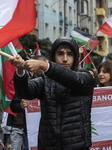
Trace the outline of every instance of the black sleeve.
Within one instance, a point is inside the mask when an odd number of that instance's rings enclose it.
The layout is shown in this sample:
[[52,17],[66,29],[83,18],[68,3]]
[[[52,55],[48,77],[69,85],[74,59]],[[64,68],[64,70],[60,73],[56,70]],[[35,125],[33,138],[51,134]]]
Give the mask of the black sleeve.
[[17,94],[15,94],[10,104],[10,108],[12,112],[16,113],[23,112],[24,111],[21,106],[20,104],[21,100],[22,99],[18,98]]
[[74,71],[70,69],[64,67],[52,62],[50,62],[50,66],[48,70],[45,74],[45,75],[54,80],[57,82],[58,82],[62,85],[72,90],[76,93],[76,92],[82,94],[80,93],[87,94],[93,91],[94,85],[94,80],[91,74],[85,69],[80,70],[78,71]]
[[14,78],[14,85],[15,91],[20,99],[24,99],[31,100],[36,98],[40,99],[41,93],[43,90],[43,86],[44,84],[43,79],[42,77],[31,79],[30,80],[27,73],[25,70],[25,75],[23,77],[19,77],[16,73],[15,71]]

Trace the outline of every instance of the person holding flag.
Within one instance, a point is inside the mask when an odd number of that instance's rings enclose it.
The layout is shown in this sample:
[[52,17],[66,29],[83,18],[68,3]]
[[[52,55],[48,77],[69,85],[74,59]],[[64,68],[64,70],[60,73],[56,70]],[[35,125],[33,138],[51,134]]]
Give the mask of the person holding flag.
[[[93,78],[90,74],[86,69],[82,69],[78,70],[79,56],[79,49],[76,41],[71,38],[67,37],[58,38],[53,44],[51,51],[51,60],[49,63],[38,60],[30,60],[24,61],[18,54],[15,58],[11,58],[7,59],[14,65],[19,69],[15,72],[14,79],[14,84],[15,90],[17,94],[20,98],[28,99],[32,99],[36,98],[40,99],[41,107],[41,117],[38,136],[38,150],[48,150],[52,149],[53,150],[58,149],[69,150],[67,149],[74,150],[88,150],[91,145],[91,108],[94,85],[94,81]],[[41,68],[44,72],[40,78],[34,79],[29,81],[25,69],[29,71],[34,71]]]

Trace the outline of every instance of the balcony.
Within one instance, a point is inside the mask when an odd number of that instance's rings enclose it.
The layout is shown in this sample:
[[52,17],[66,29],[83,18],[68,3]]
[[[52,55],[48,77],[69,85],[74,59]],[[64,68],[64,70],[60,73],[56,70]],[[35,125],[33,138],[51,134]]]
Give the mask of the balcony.
[[105,16],[105,12],[104,8],[96,8],[96,15],[100,15]]

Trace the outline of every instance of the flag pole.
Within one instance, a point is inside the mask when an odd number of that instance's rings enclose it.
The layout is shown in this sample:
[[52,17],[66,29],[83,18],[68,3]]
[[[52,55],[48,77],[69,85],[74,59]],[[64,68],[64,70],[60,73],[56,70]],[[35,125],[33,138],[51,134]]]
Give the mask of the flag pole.
[[83,59],[79,64],[80,65],[86,58],[92,51],[92,49]]
[[[91,50],[84,58],[80,63],[79,62],[79,66],[84,60],[85,58],[86,60],[86,57],[93,51]],[[93,62],[91,61],[92,64],[95,70],[96,70],[96,68]]]
[[86,46],[91,39],[96,35],[99,30],[99,28],[94,35],[89,39],[85,45]]
[[14,58],[14,57],[4,52],[0,51],[0,55],[1,55],[7,58]]
[[[86,42],[85,47],[91,39],[96,35],[99,30],[99,28],[94,35]],[[92,51],[92,49],[84,58],[79,64],[80,65],[85,59]]]
[[93,62],[94,61],[91,62],[95,70],[97,70]]

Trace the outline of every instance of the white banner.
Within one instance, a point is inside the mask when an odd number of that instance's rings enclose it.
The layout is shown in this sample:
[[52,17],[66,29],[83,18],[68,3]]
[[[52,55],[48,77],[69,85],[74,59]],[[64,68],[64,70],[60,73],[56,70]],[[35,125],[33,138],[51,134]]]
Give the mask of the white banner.
[[[92,141],[92,148],[91,146],[90,150],[112,150],[112,87],[104,87],[100,88],[95,88],[94,90],[92,107],[91,118],[91,123]],[[40,101],[36,99],[37,100],[34,100],[30,101],[30,105],[27,107],[26,111],[27,129],[29,144],[29,150],[38,150],[37,145],[38,131],[40,116]]]
[[30,102],[29,106],[25,109],[26,116],[27,132],[28,138],[29,150],[38,150],[37,146],[38,138],[38,132],[40,119],[41,115],[40,110],[40,100],[36,99],[29,101]]

